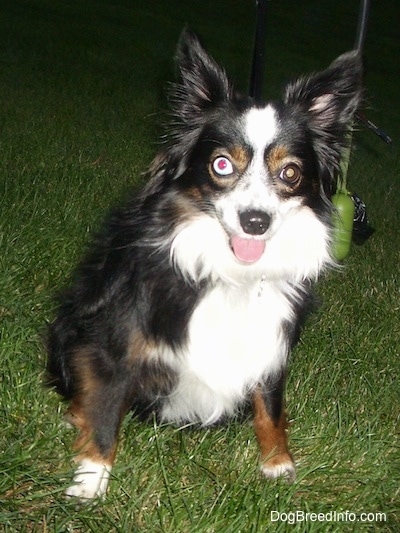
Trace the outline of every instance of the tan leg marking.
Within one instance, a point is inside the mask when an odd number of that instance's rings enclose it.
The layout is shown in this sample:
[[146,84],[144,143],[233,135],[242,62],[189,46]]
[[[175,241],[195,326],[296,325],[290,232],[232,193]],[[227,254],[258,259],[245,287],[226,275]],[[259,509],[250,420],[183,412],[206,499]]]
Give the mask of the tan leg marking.
[[283,476],[290,480],[295,479],[295,466],[287,444],[287,433],[286,431],[288,426],[284,409],[278,421],[274,421],[267,411],[261,392],[258,390],[253,394],[254,427],[260,450],[261,470],[264,475],[269,478],[275,478]]

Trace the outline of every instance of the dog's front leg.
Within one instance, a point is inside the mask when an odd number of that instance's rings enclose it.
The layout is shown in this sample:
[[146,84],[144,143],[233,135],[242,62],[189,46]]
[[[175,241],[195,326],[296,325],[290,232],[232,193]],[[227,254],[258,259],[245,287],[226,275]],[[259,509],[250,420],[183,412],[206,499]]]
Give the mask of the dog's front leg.
[[[104,426],[96,422],[96,413],[92,413],[87,403],[74,400],[67,414],[67,420],[80,431],[73,447],[77,453],[75,461],[78,465],[74,476],[73,485],[66,490],[66,496],[76,497],[83,501],[102,496],[105,494],[114,460],[116,449],[116,434],[120,423],[111,423],[106,419]],[[95,407],[99,413],[103,412],[100,402]]]
[[264,475],[269,478],[275,478],[282,476],[291,481],[295,479],[295,466],[287,444],[287,422],[283,399],[285,377],[283,373],[275,379],[270,379],[257,387],[253,395],[254,430],[260,447],[261,470]]
[[66,495],[85,501],[103,496],[106,491],[116,451],[118,431],[123,417],[127,410],[126,394],[127,380],[119,379],[118,383],[112,380],[106,383],[102,383],[100,378],[95,379],[87,370],[81,377],[81,386],[82,392],[75,395],[71,403],[67,416],[67,420],[80,431],[74,444],[74,448],[77,453],[75,461],[78,465],[74,476],[73,483],[66,491]]

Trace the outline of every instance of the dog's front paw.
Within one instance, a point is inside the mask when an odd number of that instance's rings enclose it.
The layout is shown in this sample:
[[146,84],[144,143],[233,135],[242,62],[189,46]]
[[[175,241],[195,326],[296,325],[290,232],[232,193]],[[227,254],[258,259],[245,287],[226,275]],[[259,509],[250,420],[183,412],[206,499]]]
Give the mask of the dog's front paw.
[[111,470],[111,467],[104,464],[97,463],[84,458],[75,472],[73,480],[74,483],[65,491],[65,496],[77,498],[83,502],[102,497],[106,491]]
[[296,475],[295,466],[293,461],[288,454],[280,454],[272,457],[261,464],[261,470],[264,476],[270,479],[275,479],[279,477],[283,477],[289,482],[295,481]]

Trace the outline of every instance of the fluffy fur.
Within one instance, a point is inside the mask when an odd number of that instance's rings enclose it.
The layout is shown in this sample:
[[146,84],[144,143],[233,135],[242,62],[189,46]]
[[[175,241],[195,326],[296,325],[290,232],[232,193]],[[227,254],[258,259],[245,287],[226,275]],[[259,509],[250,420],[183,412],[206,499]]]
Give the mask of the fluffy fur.
[[360,99],[361,64],[356,51],[341,56],[326,70],[287,85],[281,102],[260,103],[236,93],[226,74],[206,52],[196,36],[186,30],[181,37],[177,54],[179,78],[171,93],[172,118],[166,145],[150,167],[148,184],[109,217],[69,287],[60,297],[58,315],[50,328],[48,369],[56,389],[71,401],[68,418],[80,430],[76,443],[78,469],[68,495],[88,499],[104,494],[114,458],[119,427],[123,417],[132,407],[140,414],[156,413],[160,420],[180,424],[212,424],[235,414],[245,405],[253,405],[255,431],[260,448],[262,470],[266,477],[295,476],[295,468],[287,443],[283,395],[288,353],[296,340],[310,300],[312,282],[332,261],[330,254],[331,195],[352,118]]

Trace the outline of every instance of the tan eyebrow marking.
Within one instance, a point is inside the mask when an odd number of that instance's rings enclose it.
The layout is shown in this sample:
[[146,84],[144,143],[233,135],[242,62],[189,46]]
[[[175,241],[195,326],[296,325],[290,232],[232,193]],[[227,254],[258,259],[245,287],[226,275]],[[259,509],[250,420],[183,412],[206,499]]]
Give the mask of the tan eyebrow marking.
[[277,173],[282,167],[289,157],[289,153],[286,147],[282,145],[277,145],[270,150],[267,154],[266,159],[266,163],[268,167],[269,172],[273,175]]
[[233,162],[239,172],[242,173],[245,171],[250,162],[251,158],[251,153],[246,149],[239,146],[231,148],[230,153],[232,157]]

